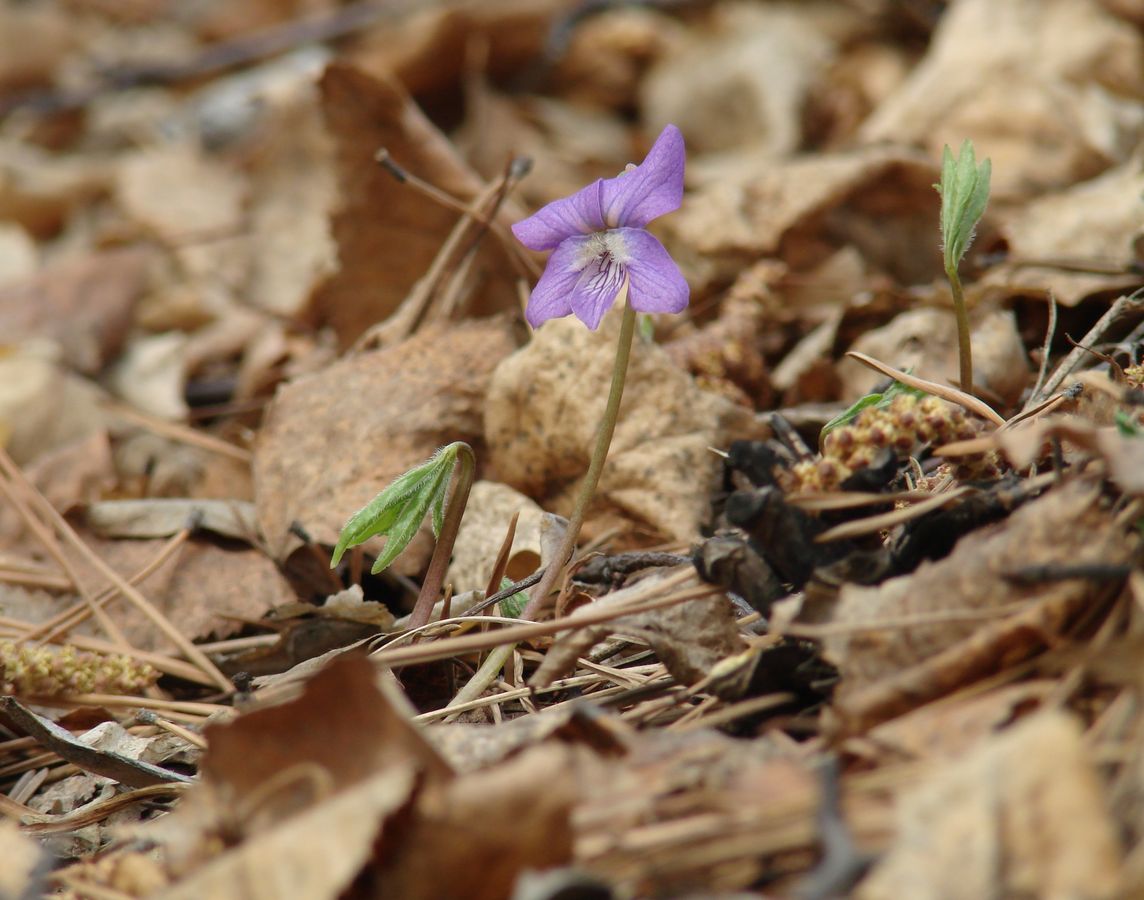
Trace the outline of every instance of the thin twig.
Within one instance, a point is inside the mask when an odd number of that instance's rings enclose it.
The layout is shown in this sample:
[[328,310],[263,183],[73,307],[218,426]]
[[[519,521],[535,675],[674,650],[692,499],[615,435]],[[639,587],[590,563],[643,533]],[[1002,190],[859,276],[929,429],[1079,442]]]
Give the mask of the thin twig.
[[1005,424],[1005,419],[977,397],[962,391],[906,373],[858,351],[849,351],[846,355],[871,368],[906,385],[937,396],[950,402],[954,403],[999,426]]
[[229,695],[233,688],[229,679],[215,666],[213,662],[184,635],[136,589],[129,584],[85,543],[47,500],[34,490],[22,472],[4,450],[0,449],[0,469],[11,481],[25,485],[26,489],[33,491],[40,512],[49,522],[58,534],[70,545],[101,575],[109,581],[166,637],[183,653],[188,660],[198,666],[208,679]]
[[1048,374],[1048,368],[1051,355],[1051,347],[1057,326],[1058,314],[1058,307],[1054,294],[1049,292],[1049,316],[1037,380],[1030,394],[1030,400],[1038,396]]

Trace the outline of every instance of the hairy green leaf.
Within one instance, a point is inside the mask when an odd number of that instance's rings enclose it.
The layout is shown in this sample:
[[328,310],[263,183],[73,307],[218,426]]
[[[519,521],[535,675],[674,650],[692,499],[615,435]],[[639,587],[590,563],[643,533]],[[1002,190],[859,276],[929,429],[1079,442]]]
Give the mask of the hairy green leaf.
[[942,199],[941,218],[942,250],[947,273],[955,270],[972,242],[975,230],[988,203],[992,162],[988,159],[977,165],[972,141],[965,139],[956,159],[947,145],[943,152],[941,180],[935,187]]
[[390,564],[412,539],[427,513],[432,509],[435,533],[439,533],[443,514],[444,497],[457,453],[454,444],[436,452],[431,459],[401,475],[385,488],[368,504],[352,516],[343,528],[331,559],[331,568],[338,564],[346,550],[378,535],[386,535],[388,539],[382,553],[371,570],[375,574]]

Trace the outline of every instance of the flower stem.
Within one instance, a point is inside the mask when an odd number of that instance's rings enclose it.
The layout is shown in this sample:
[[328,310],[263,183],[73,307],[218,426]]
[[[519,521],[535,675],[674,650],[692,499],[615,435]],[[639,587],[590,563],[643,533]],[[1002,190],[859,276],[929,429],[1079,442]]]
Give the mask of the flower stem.
[[973,395],[973,373],[969,318],[960,279],[956,265],[951,268],[946,268],[946,274],[951,286],[957,324],[959,353],[960,385],[962,391],[968,394]]
[[[532,592],[528,603],[520,615],[522,620],[534,620],[546,607],[546,601],[574,550],[587,509],[595,493],[608,453],[616,425],[626,377],[636,322],[636,313],[629,303],[625,302],[609,394],[597,435],[595,448],[577,501],[559,549],[547,566],[544,576]],[[516,645],[508,644],[492,650],[474,675],[449,703],[449,707],[458,706],[480,696],[496,678],[499,672],[511,657]]]
[[475,457],[472,449],[467,443],[458,442],[454,445],[457,449],[456,478],[446,510],[442,525],[428,569],[407,627],[411,629],[416,629],[428,623],[441,590],[475,474]]
[[575,506],[562,542],[554,558],[550,560],[543,578],[530,594],[530,598],[521,615],[522,619],[533,620],[545,609],[547,598],[562,573],[565,564],[573,554],[584,518],[596,490],[610,446],[616,425],[627,372],[636,320],[636,312],[626,300],[617,347],[610,390],[604,413],[599,426],[595,448]]

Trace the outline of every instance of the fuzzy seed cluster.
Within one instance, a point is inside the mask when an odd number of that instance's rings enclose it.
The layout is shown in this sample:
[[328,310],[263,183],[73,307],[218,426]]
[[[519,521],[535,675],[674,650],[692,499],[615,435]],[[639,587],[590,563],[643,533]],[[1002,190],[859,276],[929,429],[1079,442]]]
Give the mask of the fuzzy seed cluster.
[[55,646],[39,646],[21,642],[3,641],[0,645],[0,689],[3,693],[42,697],[59,697],[78,694],[105,693],[129,695],[137,694],[157,681],[159,674],[153,667],[124,655],[106,655],[82,651],[70,645]]
[[784,486],[790,492],[818,492],[835,490],[855,472],[871,465],[881,450],[888,448],[901,458],[907,457],[921,444],[937,445],[977,437],[977,427],[961,408],[933,396],[917,397],[910,394],[900,394],[884,407],[869,407],[858,414],[850,424],[835,429],[824,439],[822,457],[798,463],[788,471]]

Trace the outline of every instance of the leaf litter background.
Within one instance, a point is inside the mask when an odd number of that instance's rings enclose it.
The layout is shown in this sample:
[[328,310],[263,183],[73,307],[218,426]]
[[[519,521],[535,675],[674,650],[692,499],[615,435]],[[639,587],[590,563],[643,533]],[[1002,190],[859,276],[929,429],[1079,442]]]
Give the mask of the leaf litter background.
[[[0,9],[0,616],[0,895],[96,897],[510,897],[606,896],[1111,897],[1144,893],[1144,780],[1141,367],[1144,212],[1144,6],[1135,0],[1029,0],[577,3],[566,0],[395,3],[31,0]],[[616,320],[594,334],[565,319],[528,335],[520,307],[540,263],[511,244],[506,226],[533,208],[638,159],[665,122],[682,128],[690,150],[685,205],[657,228],[692,283],[692,308],[638,344],[603,485],[554,625],[462,616],[501,575],[520,580],[544,560],[557,513],[568,513],[606,394]],[[965,267],[979,390],[1004,427],[935,400],[940,429],[877,457],[840,492],[815,448],[822,424],[886,378],[844,354],[853,350],[944,387],[957,375],[955,324],[938,252],[937,160],[967,137],[993,162],[993,198]],[[473,443],[481,466],[450,573],[449,620],[413,641],[400,630],[432,547],[424,533],[382,577],[366,576],[375,545],[331,573],[327,556],[343,521],[395,476],[453,439]],[[502,680],[479,700],[445,711],[485,649],[521,640]],[[380,148],[409,178],[402,181],[375,160]]]

